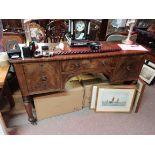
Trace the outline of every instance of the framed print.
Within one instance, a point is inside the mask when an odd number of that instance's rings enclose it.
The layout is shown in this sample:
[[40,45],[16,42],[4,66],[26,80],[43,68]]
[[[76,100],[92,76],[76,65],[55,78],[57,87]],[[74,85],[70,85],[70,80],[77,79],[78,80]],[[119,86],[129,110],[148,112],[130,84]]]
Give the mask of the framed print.
[[96,101],[97,87],[100,86],[109,86],[109,83],[105,82],[105,83],[96,84],[92,86],[92,91],[91,98],[90,109],[95,109],[96,105]]
[[154,70],[155,68],[155,64],[149,60],[145,60],[145,64],[153,68]]
[[98,86],[93,86],[92,89],[92,95],[91,100],[90,109],[95,109],[96,101],[97,87]]
[[101,84],[96,84],[92,86],[92,94],[91,98],[90,109],[95,109],[96,108],[96,104],[97,92],[97,88],[99,87],[103,87],[106,88],[104,87],[110,88],[114,88],[127,89],[131,89],[131,88],[135,89],[137,87],[134,85],[111,85],[108,83],[103,83]]
[[139,78],[137,82],[137,90],[136,94],[133,108],[133,112],[138,112],[142,98],[146,84],[143,80]]
[[155,76],[155,69],[154,69],[149,66],[145,64],[143,65],[140,75],[138,76],[148,84],[152,84],[150,83],[154,80]]
[[136,88],[132,88],[126,89],[128,88],[122,89],[124,88],[120,88],[114,87],[116,88],[101,87],[103,88],[98,88],[97,93],[96,110],[96,112],[130,112],[132,107],[136,91]]

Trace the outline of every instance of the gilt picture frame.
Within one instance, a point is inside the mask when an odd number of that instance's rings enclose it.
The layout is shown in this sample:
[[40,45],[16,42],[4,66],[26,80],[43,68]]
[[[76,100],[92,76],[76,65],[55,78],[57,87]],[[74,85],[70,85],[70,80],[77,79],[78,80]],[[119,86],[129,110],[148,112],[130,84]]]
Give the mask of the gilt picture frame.
[[96,102],[97,92],[97,87],[100,86],[98,87],[105,86],[109,86],[109,83],[105,82],[106,83],[95,84],[92,86],[91,95],[90,109],[93,110],[95,110],[96,106]]
[[140,77],[137,82],[137,86],[136,84],[137,88],[136,95],[133,107],[133,112],[136,112],[137,113],[141,104],[142,99],[144,91],[146,84]]
[[127,86],[118,87],[118,89],[116,85],[116,87],[98,87],[97,92],[96,108],[96,112],[131,112],[135,96],[136,92],[136,86],[130,87],[129,85],[129,89]]
[[154,69],[146,64],[143,64],[143,65],[140,75],[138,76],[148,84],[150,85],[153,80],[154,80],[155,76],[155,69]]
[[95,109],[96,101],[97,87],[95,84],[93,87],[92,85],[92,93],[91,98],[90,109],[93,110]]

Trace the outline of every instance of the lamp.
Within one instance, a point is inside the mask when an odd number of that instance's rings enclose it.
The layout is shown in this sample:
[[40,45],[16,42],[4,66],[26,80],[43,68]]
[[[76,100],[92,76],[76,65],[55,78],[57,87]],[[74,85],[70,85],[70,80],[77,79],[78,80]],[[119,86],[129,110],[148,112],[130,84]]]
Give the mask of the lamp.
[[128,32],[129,30],[128,35],[126,39],[122,41],[122,43],[130,45],[133,44],[133,41],[130,40],[131,35],[135,24],[136,22],[136,20],[134,19],[130,19],[132,20],[128,20],[126,24],[126,26],[129,26],[129,28]]

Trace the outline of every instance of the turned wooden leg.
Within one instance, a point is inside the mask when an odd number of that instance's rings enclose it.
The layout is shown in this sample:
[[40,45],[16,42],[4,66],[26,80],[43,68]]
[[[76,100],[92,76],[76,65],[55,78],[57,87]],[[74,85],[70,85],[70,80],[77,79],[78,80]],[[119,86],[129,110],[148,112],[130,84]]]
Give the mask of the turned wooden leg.
[[13,108],[15,105],[14,99],[13,99],[11,91],[9,86],[7,82],[5,84],[5,94],[10,105],[10,108]]
[[32,98],[29,96],[23,96],[23,100],[25,108],[29,118],[28,119],[31,123],[31,124],[35,125],[33,124],[37,124],[37,122],[36,118],[34,118],[32,110]]

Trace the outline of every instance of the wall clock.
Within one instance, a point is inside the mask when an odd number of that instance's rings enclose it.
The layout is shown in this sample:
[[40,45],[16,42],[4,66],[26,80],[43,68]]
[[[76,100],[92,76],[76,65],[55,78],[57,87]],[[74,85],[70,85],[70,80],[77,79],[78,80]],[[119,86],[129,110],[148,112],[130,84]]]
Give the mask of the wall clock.
[[90,20],[75,19],[71,19],[70,21],[69,19],[68,29],[68,33],[66,35],[67,40],[70,46],[87,46],[89,38],[90,26]]

